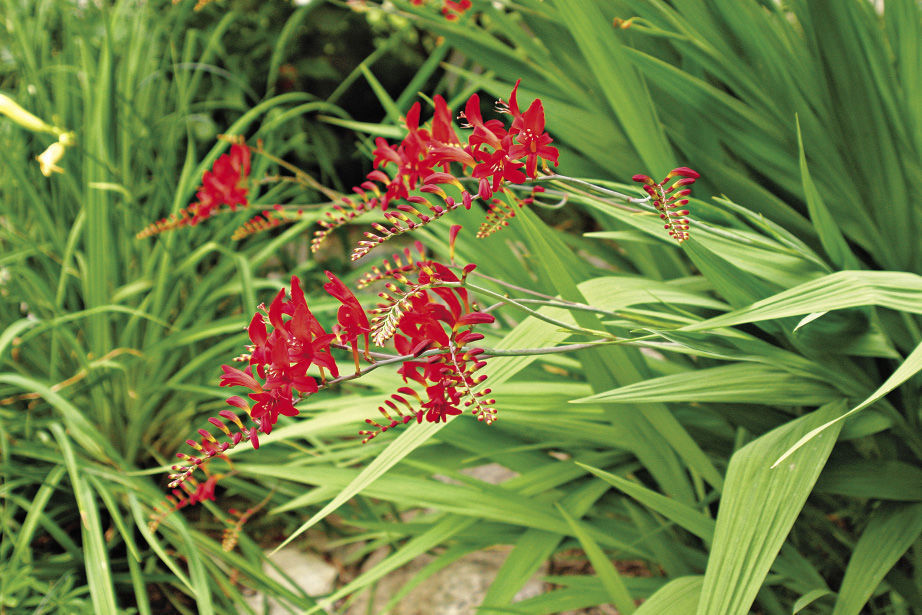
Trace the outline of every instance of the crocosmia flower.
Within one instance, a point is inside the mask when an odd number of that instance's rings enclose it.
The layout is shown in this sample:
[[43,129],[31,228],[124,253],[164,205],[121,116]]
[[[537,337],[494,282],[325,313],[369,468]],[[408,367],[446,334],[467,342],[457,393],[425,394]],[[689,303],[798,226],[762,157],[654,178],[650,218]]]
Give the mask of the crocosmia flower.
[[149,225],[135,236],[140,239],[186,226],[193,226],[223,210],[235,211],[239,207],[248,207],[249,178],[251,167],[251,149],[240,141],[231,145],[229,153],[220,155],[210,170],[204,172],[202,182],[196,193],[196,201],[167,218],[162,219]]
[[233,210],[248,206],[247,196],[248,192],[247,181],[250,173],[251,157],[250,149],[245,145],[236,143],[231,146],[229,154],[222,154],[215,162],[211,170],[204,173],[202,183],[196,195],[197,202],[189,207],[194,214],[190,224],[194,225],[210,216],[223,205]]
[[[402,121],[407,134],[400,143],[393,144],[380,137],[376,139],[373,154],[374,169],[363,183],[352,189],[359,197],[343,197],[320,222],[311,246],[315,251],[332,231],[375,209],[382,209],[386,223],[373,223],[352,253],[352,260],[357,260],[381,243],[435,221],[461,206],[469,210],[474,199],[479,198],[489,203],[497,192],[523,206],[534,202],[534,194],[522,198],[506,187],[538,178],[539,168],[547,172],[549,165],[558,165],[559,151],[550,144],[554,141],[545,131],[544,105],[539,99],[533,100],[524,112],[519,109],[516,81],[508,104],[498,101],[499,112],[512,116],[511,126],[498,119],[483,119],[479,94],[472,94],[458,117],[470,132],[460,139],[451,121],[451,112],[442,96],[434,96],[434,114],[428,126],[421,123],[421,104],[415,102]],[[494,232],[506,224],[513,215],[504,215],[499,223],[488,221],[487,226]],[[468,2],[452,2],[451,11],[467,10]],[[465,179],[477,180],[475,190],[469,192]],[[449,195],[446,184],[456,187],[459,194]],[[439,202],[421,195],[434,195],[440,198]]]
[[[648,194],[653,205],[660,215],[668,234],[680,243],[688,239],[689,221],[683,216],[688,216],[690,212],[686,209],[678,209],[688,204],[687,196],[691,194],[690,186],[700,177],[699,173],[687,167],[678,167],[669,172],[662,181],[656,182],[647,175],[639,174],[633,176],[632,180],[641,184],[644,191]],[[676,177],[680,178],[667,187],[669,181]]]
[[359,362],[357,346],[358,337],[364,337],[364,356],[369,359],[369,345],[370,323],[364,310],[354,295],[331,271],[324,272],[331,281],[324,285],[325,291],[342,303],[337,313],[339,333],[341,342],[351,344],[357,372],[359,371]]
[[[484,337],[472,327],[495,322],[492,315],[475,309],[462,283],[475,268],[473,264],[466,266],[459,276],[447,266],[436,261],[421,259],[404,266],[398,256],[394,258],[399,267],[393,267],[385,261],[385,270],[375,268],[377,279],[389,277],[393,280],[379,296],[384,300],[372,313],[372,337],[379,345],[392,338],[398,352],[405,356],[420,357],[405,360],[398,371],[406,383],[418,385],[401,387],[385,401],[379,410],[385,421],[365,420],[373,428],[360,432],[366,441],[399,425],[413,421],[442,422],[468,408],[480,420],[490,424],[496,419],[495,400],[488,398],[491,389],[479,387],[487,376],[474,374],[487,364],[481,357],[483,350],[469,346]],[[452,228],[451,244],[456,239],[457,229]]]

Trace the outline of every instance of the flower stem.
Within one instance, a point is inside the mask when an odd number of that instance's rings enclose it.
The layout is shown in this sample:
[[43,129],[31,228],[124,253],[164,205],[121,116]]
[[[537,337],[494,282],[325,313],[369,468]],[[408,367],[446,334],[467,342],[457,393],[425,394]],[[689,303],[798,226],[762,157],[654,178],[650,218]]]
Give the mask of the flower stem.
[[553,325],[575,332],[610,339],[616,339],[603,331],[584,328],[550,317],[528,307],[522,303],[500,293],[468,283],[459,283],[447,282],[439,284],[441,286],[450,287],[454,286],[466,288],[480,294],[492,297],[504,302],[511,304],[528,313],[538,319]]

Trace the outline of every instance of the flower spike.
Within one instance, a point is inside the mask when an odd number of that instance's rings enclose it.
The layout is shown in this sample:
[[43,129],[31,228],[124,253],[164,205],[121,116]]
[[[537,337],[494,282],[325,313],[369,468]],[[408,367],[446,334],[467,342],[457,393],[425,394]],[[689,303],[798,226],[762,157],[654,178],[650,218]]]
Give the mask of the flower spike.
[[[688,204],[687,196],[692,192],[688,187],[700,177],[699,173],[687,167],[679,167],[670,171],[661,182],[656,182],[646,175],[638,174],[633,176],[632,180],[642,184],[642,188],[649,196],[654,207],[659,213],[665,228],[670,236],[680,243],[688,239],[689,222],[686,217],[690,212],[686,209],[678,209]],[[681,178],[666,187],[666,183],[676,177]]]
[[202,182],[196,193],[197,201],[167,218],[151,224],[137,234],[136,238],[140,239],[186,226],[193,226],[219,213],[248,207],[249,178],[251,167],[251,149],[239,139],[231,145],[229,152],[218,157],[210,170],[204,172]]

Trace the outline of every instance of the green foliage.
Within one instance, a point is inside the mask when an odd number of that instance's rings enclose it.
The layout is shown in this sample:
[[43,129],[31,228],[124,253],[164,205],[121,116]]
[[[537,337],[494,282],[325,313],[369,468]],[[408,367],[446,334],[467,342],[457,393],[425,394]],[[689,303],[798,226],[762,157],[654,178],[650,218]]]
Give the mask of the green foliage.
[[[402,509],[431,508],[419,527],[391,521],[379,526],[400,544],[390,557],[336,595],[357,589],[441,540],[445,557],[502,543],[513,548],[489,591],[482,612],[548,613],[613,602],[629,613],[632,600],[646,600],[637,613],[843,613],[913,613],[920,602],[917,474],[922,449],[918,390],[919,298],[918,212],[910,195],[922,179],[918,65],[922,13],[914,1],[889,2],[879,14],[868,2],[790,3],[704,1],[571,3],[527,1],[511,6],[482,3],[453,23],[426,7],[398,1],[397,6],[460,53],[435,91],[459,101],[473,87],[503,99],[520,77],[519,101],[541,97],[566,176],[595,178],[596,185],[634,193],[619,182],[639,171],[659,178],[671,167],[687,165],[703,173],[692,209],[692,238],[676,248],[655,218],[566,178],[544,184],[582,213],[583,238],[555,229],[555,214],[519,213],[507,230],[479,242],[459,240],[458,257],[493,278],[562,298],[533,317],[506,316],[488,340],[490,347],[529,348],[583,341],[573,327],[637,341],[578,351],[567,359],[554,355],[491,358],[501,421],[487,430],[461,420],[400,434],[366,469],[345,474],[318,455],[306,466],[295,455],[254,461],[243,472],[309,483],[314,489],[277,511],[329,501],[309,525],[357,495],[385,499]],[[585,577],[553,577],[557,588],[537,598],[511,602],[542,561],[578,545],[596,571]],[[462,478],[464,485],[446,489],[432,478],[486,462],[496,462],[519,474],[497,486]],[[280,429],[271,441],[341,436],[346,421],[331,416]],[[653,575],[643,579],[620,574],[608,561],[642,559]],[[404,109],[375,85],[375,73],[364,71],[392,117]],[[392,136],[386,126],[352,125],[362,132]],[[458,212],[453,221],[470,226],[477,213]],[[632,18],[629,28],[612,27],[613,18]],[[567,309],[567,300],[593,309]],[[497,293],[509,289],[477,281]],[[286,458],[293,474],[276,466]]]
[[[173,514],[152,535],[144,518],[163,496],[149,477],[209,413],[223,406],[212,375],[243,343],[247,316],[279,286],[260,276],[267,264],[311,278],[320,268],[283,250],[312,224],[312,214],[282,234],[227,247],[239,215],[137,244],[138,221],[183,206],[224,145],[217,145],[197,164],[198,124],[210,108],[234,109],[227,133],[259,136],[280,152],[299,143],[286,122],[340,100],[340,87],[325,102],[296,92],[257,100],[233,76],[209,69],[237,15],[228,13],[207,32],[182,30],[186,11],[156,22],[146,8],[133,20],[120,19],[129,3],[102,12],[104,28],[71,31],[12,0],[3,1],[19,28],[4,42],[18,62],[3,87],[36,114],[77,133],[79,146],[64,153],[65,174],[47,181],[29,161],[47,143],[3,122],[0,130],[15,135],[0,182],[13,187],[0,232],[4,277],[0,344],[4,496],[4,604],[37,606],[44,591],[63,608],[104,611],[130,604],[150,613],[149,584],[168,586],[174,608],[222,612],[241,597],[224,570],[239,570],[251,585],[313,612],[335,605],[427,551],[438,558],[377,612],[386,612],[412,588],[469,552],[504,545],[512,549],[484,599],[482,613],[554,613],[608,603],[639,614],[917,613],[922,603],[919,382],[922,255],[913,189],[922,181],[922,10],[914,0],[889,1],[880,13],[864,1],[779,3],[742,0],[479,2],[456,22],[404,0],[370,12],[373,23],[412,23],[445,39],[402,92],[394,91],[376,54],[345,79],[366,82],[389,120],[379,125],[341,115],[327,123],[390,138],[403,133],[393,125],[422,88],[457,103],[476,90],[504,99],[520,77],[519,104],[541,97],[565,175],[542,183],[567,209],[520,209],[508,228],[481,241],[462,234],[455,249],[459,262],[477,262],[482,298],[511,296],[483,344],[497,351],[488,368],[501,419],[489,428],[466,418],[418,426],[359,445],[354,433],[398,380],[381,369],[299,406],[304,416],[281,420],[256,453],[236,451],[224,497],[258,502],[271,490],[270,513],[291,540],[335,513],[364,552],[388,546],[388,556],[318,603],[280,587],[259,572],[259,547],[242,534],[240,553],[224,553],[210,535]],[[689,239],[678,246],[666,236],[658,218],[605,192],[641,193],[621,182],[637,172],[659,177],[680,164],[699,170]],[[554,588],[530,600],[512,600],[544,562],[575,548],[586,554],[591,573],[549,576]],[[497,463],[515,474],[498,485],[469,477],[465,469]],[[517,352],[586,341],[603,335],[619,340],[566,354]],[[433,224],[418,234],[444,253],[445,230]],[[332,165],[320,143],[308,152],[333,184]],[[452,222],[475,227],[480,211],[451,211]],[[638,561],[646,576],[627,575],[618,565]],[[312,300],[311,309],[328,313],[332,303]],[[280,66],[284,36],[268,64]],[[294,194],[263,194],[266,204]],[[611,22],[634,17],[625,30]]]
[[[257,293],[277,284],[262,277],[281,242],[238,251],[228,250],[226,237],[248,214],[225,220],[223,232],[192,232],[143,242],[133,237],[148,222],[184,206],[224,144],[213,146],[216,133],[232,117],[231,132],[253,134],[284,151],[294,132],[287,124],[280,107],[316,101],[309,93],[259,94],[234,69],[227,36],[240,28],[241,14],[228,11],[202,29],[194,29],[192,6],[155,2],[76,3],[0,1],[5,26],[0,33],[0,88],[25,109],[74,134],[58,163],[63,173],[43,178],[34,159],[54,138],[32,133],[0,114],[0,129],[6,149],[0,176],[3,203],[0,218],[0,478],[0,610],[5,612],[136,613],[225,613],[244,608],[241,587],[228,579],[234,570],[252,587],[302,609],[314,604],[310,598],[279,583],[263,573],[261,548],[244,534],[235,553],[222,551],[220,530],[235,519],[213,507],[220,521],[192,524],[176,513],[166,516],[155,533],[147,528],[153,514],[168,507],[160,465],[169,464],[193,424],[222,401],[215,382],[216,365],[239,345],[242,311],[255,309]],[[222,495],[247,501],[231,479]],[[283,36],[268,51],[280,58],[288,41]],[[306,7],[290,17],[295,26],[310,13]]]

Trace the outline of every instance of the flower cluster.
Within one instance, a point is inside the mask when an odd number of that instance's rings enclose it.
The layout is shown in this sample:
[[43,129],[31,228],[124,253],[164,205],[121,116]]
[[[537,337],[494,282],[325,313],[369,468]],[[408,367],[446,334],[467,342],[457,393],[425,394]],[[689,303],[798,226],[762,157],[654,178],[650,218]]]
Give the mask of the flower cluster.
[[240,141],[232,144],[229,153],[220,155],[210,170],[204,172],[201,185],[196,192],[196,202],[168,217],[153,223],[137,234],[138,239],[150,236],[185,226],[193,226],[217,213],[224,207],[234,212],[239,207],[248,207],[249,178],[251,163],[251,149]]
[[[175,488],[211,459],[246,441],[258,449],[258,433],[269,434],[280,416],[297,416],[296,402],[342,380],[352,379],[376,367],[368,347],[371,341],[380,347],[393,338],[401,365],[398,371],[406,383],[414,382],[424,389],[420,394],[409,386],[402,387],[379,409],[389,422],[367,421],[377,430],[360,432],[365,441],[390,428],[413,420],[436,422],[461,413],[460,406],[469,407],[479,420],[491,423],[495,417],[494,400],[485,398],[490,389],[475,390],[487,376],[474,374],[485,366],[481,349],[468,347],[484,336],[471,330],[474,325],[493,322],[493,316],[474,309],[463,283],[475,265],[466,265],[458,276],[447,266],[426,257],[420,244],[416,247],[421,257],[414,260],[407,249],[403,260],[398,256],[363,279],[363,286],[383,280],[386,289],[379,295],[384,301],[367,313],[350,289],[330,271],[323,290],[340,302],[335,323],[328,332],[309,309],[299,278],[292,276],[290,290],[281,289],[267,308],[262,304],[247,328],[250,344],[237,360],[247,365],[242,369],[223,364],[220,385],[247,388],[247,398],[235,394],[226,400],[236,410],[224,409],[208,421],[224,435],[216,436],[206,428],[197,430],[202,441],[186,440],[195,453],[177,453],[182,462],[172,467],[170,487]],[[333,352],[338,349],[351,350],[356,374],[342,377]],[[455,226],[450,233],[452,247],[460,227]],[[246,427],[237,412],[243,412],[251,425]],[[395,406],[395,401],[408,407],[407,414]],[[362,368],[361,360],[372,365]]]
[[409,267],[415,269],[415,281],[402,270],[391,268],[387,276],[394,280],[386,285],[387,290],[379,295],[385,301],[373,310],[372,334],[378,344],[392,337],[399,354],[417,357],[427,350],[440,350],[425,357],[404,361],[398,372],[408,384],[412,381],[424,389],[423,396],[410,386],[401,387],[378,409],[385,419],[384,424],[370,418],[365,421],[375,429],[361,432],[365,442],[388,429],[411,421],[444,422],[448,417],[462,414],[461,406],[471,408],[474,416],[488,424],[495,420],[495,400],[486,398],[491,389],[474,390],[487,376],[475,374],[487,364],[480,356],[484,350],[465,348],[484,337],[470,329],[474,325],[494,322],[492,315],[472,309],[467,291],[462,286],[464,279],[476,266],[465,266],[460,278],[446,266],[434,261],[419,260]]
[[[315,251],[332,230],[353,220],[360,215],[379,208],[383,210],[387,224],[373,224],[351,256],[354,261],[382,242],[437,219],[460,206],[469,209],[475,197],[488,201],[507,184],[520,184],[537,177],[539,162],[545,166],[558,163],[558,150],[550,145],[553,140],[546,132],[543,104],[536,98],[523,113],[517,103],[517,81],[508,103],[499,100],[497,110],[513,118],[508,127],[498,119],[484,120],[480,108],[480,98],[476,93],[469,98],[460,117],[471,130],[463,144],[453,125],[451,113],[441,95],[434,97],[434,113],[429,130],[420,126],[421,104],[415,103],[405,117],[406,137],[398,144],[392,144],[381,138],[376,139],[374,154],[374,169],[367,177],[367,181],[354,189],[358,198],[343,198],[321,222],[313,243]],[[477,181],[477,190],[473,195],[462,185],[465,178]],[[461,192],[458,199],[448,196],[443,185],[453,185]],[[418,193],[431,194],[441,199],[441,203],[435,203]]]
[[[471,0],[442,0],[441,14],[449,21],[455,21],[472,7]],[[411,0],[411,4],[417,6],[426,4],[427,0]]]
[[[280,290],[267,309],[263,304],[248,325],[248,333],[251,344],[247,346],[248,353],[237,358],[248,365],[243,370],[227,365],[222,366],[221,386],[240,386],[249,389],[248,400],[236,395],[227,399],[228,404],[245,412],[254,425],[245,428],[237,413],[227,409],[218,413],[221,418],[212,417],[208,421],[225,435],[221,442],[207,430],[200,428],[199,433],[204,439],[201,444],[190,439],[186,442],[196,451],[195,455],[177,454],[185,462],[174,467],[170,478],[174,486],[182,482],[198,466],[247,439],[258,449],[258,432],[269,434],[280,415],[295,416],[298,412],[294,405],[296,396],[300,398],[318,391],[320,386],[315,378],[307,373],[312,367],[316,366],[321,383],[325,383],[327,371],[335,378],[340,374],[330,346],[337,338],[336,334],[327,332],[309,309],[298,278],[292,276],[289,299],[284,288]],[[364,328],[368,329],[368,322],[359,308],[360,315],[354,313],[355,299],[335,276],[328,272],[332,284],[337,282],[346,292],[331,293],[342,301],[348,313],[340,315],[340,325],[346,324],[340,339],[346,340],[361,327],[353,322],[364,318]],[[233,432],[222,419],[230,420],[238,428]]]
[[[633,176],[631,180],[643,184],[643,189],[649,195],[653,205],[659,213],[670,236],[680,243],[688,239],[689,221],[685,218],[690,212],[685,209],[677,209],[688,204],[687,196],[691,194],[690,186],[700,177],[699,173],[687,167],[679,167],[669,172],[662,181],[656,182],[646,175],[638,174]],[[675,177],[680,178],[669,186],[664,185]]]
[[215,501],[214,492],[218,477],[212,474],[203,483],[197,483],[193,477],[173,489],[171,494],[166,496],[165,505],[161,504],[149,520],[148,529],[153,533],[165,517],[172,512],[186,507],[195,505],[207,500]]

